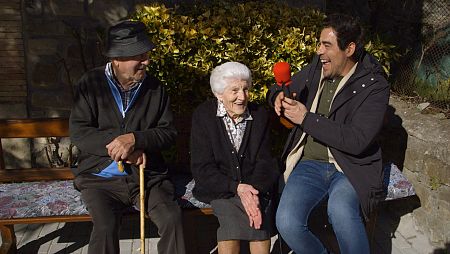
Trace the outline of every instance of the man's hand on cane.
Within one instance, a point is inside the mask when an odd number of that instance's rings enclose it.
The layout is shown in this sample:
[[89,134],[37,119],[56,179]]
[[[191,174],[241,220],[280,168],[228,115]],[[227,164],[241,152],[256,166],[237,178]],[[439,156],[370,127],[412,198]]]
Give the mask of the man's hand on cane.
[[146,158],[144,155],[144,154],[143,150],[136,150],[133,152],[127,157],[125,162],[129,164],[133,164],[137,166],[141,165],[142,163],[145,167],[146,163]]
[[126,133],[128,134],[121,135],[117,137],[112,141],[108,144],[106,146],[107,151],[108,149],[108,154],[111,158],[112,159],[117,162],[125,159],[134,151],[135,139],[134,134],[132,133]]

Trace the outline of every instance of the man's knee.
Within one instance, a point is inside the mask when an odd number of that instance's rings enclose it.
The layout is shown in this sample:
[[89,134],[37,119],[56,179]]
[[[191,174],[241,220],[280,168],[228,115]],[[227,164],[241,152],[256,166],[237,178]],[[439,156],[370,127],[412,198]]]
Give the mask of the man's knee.
[[123,216],[119,213],[114,213],[113,211],[104,209],[97,208],[94,212],[90,212],[93,222],[95,231],[98,233],[108,235],[117,234],[120,228],[121,220],[121,216]]
[[276,215],[276,226],[278,230],[282,233],[286,233],[290,234],[292,231],[296,231],[301,230],[307,226],[303,222],[302,224],[299,217],[292,209],[286,208],[282,209],[278,209]]
[[334,225],[343,224],[347,224],[350,222],[348,221],[358,220],[362,219],[360,210],[359,205],[360,204],[356,202],[356,204],[353,202],[348,203],[344,202],[329,202],[328,205],[327,211],[330,222]]
[[278,209],[276,213],[276,227],[280,230],[284,230],[288,225],[289,227],[289,223],[287,223],[290,218],[289,213],[285,210],[287,209]]
[[99,222],[94,222],[94,229],[97,234],[104,235],[114,235],[118,234],[120,226],[120,224],[116,222],[112,221],[108,222],[104,221],[97,221]]
[[150,211],[149,210],[149,215],[152,221],[156,224],[159,229],[160,230],[164,230],[166,228],[170,228],[177,227],[181,225],[182,225],[182,213],[180,208],[178,205],[169,203],[169,204],[165,203],[161,203],[157,205]]

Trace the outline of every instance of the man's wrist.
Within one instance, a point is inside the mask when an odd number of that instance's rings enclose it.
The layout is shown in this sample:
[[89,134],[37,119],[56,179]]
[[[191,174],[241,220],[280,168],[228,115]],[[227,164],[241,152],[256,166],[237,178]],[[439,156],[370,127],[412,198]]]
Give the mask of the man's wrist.
[[303,115],[302,116],[300,124],[301,125],[303,126],[304,122],[306,117],[309,112],[310,111],[305,111]]

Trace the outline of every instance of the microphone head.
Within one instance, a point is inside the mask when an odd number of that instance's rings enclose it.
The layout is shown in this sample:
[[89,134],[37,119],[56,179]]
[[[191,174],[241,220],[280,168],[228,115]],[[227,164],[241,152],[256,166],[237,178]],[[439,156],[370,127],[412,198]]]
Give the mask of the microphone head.
[[273,72],[277,83],[280,87],[283,83],[287,86],[291,83],[291,74],[290,67],[289,63],[285,62],[276,62],[273,67]]

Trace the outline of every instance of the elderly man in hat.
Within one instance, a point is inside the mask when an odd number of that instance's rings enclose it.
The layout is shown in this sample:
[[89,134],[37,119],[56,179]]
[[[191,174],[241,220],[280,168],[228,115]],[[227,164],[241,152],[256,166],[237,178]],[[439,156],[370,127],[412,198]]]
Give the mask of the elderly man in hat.
[[[80,80],[77,86],[75,99],[70,118],[70,135],[72,142],[81,150],[78,167],[72,170],[76,176],[74,183],[77,189],[81,191],[82,197],[93,220],[93,229],[90,240],[88,254],[106,254],[119,253],[119,232],[122,214],[126,208],[139,205],[139,179],[137,166],[142,163],[146,163],[145,181],[146,185],[146,210],[151,219],[157,226],[161,237],[158,244],[158,253],[178,254],[185,253],[181,216],[181,212],[174,197],[174,188],[168,178],[168,172],[160,152],[174,143],[177,134],[172,122],[169,98],[161,83],[146,70],[149,63],[148,52],[155,47],[146,36],[144,23],[132,21],[123,21],[109,28],[107,46],[105,55],[111,59],[106,65],[87,72]],[[148,157],[147,163],[144,154]]]

